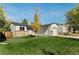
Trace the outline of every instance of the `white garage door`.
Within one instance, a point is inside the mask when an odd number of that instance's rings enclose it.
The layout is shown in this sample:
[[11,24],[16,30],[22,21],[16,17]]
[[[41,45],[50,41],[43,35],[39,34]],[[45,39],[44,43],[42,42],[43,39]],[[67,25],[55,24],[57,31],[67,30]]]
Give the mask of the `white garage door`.
[[58,29],[54,29],[53,28],[52,33],[53,36],[57,36],[58,34]]

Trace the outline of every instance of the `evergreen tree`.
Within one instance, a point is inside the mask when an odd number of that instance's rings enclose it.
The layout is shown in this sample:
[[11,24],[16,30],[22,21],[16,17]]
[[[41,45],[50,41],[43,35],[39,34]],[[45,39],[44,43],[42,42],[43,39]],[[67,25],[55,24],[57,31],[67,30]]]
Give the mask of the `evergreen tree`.
[[23,19],[22,24],[28,25],[28,23],[27,19]]

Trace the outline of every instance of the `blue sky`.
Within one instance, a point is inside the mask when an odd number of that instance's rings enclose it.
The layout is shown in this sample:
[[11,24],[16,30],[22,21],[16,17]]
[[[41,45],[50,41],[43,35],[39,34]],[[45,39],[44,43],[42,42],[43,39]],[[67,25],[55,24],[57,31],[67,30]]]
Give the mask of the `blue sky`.
[[5,3],[7,4],[3,4],[3,6],[6,17],[10,18],[10,19],[15,21],[16,22],[21,22],[24,18],[28,19],[29,22],[32,22],[34,19],[35,9],[38,8],[39,10],[38,11],[40,23],[45,24],[57,22],[55,23],[64,23],[66,19],[65,18],[65,14],[68,10],[73,8],[76,7],[76,4],[74,4],[68,3],[70,4],[66,3],[61,4],[63,3],[43,3],[45,4],[38,3],[40,4],[36,3],[38,4],[34,3],[29,3],[31,4],[27,3],[23,4],[25,3],[15,3],[17,4],[13,3]]

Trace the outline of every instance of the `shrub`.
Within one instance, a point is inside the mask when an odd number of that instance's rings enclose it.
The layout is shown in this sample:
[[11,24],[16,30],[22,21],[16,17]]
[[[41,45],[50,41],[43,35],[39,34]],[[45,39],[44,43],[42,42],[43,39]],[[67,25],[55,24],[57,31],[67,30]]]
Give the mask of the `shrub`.
[[67,33],[63,33],[63,35],[69,35],[68,31]]
[[35,35],[29,35],[29,37],[35,37]]
[[5,35],[1,32],[0,33],[0,42],[6,41],[6,39]]

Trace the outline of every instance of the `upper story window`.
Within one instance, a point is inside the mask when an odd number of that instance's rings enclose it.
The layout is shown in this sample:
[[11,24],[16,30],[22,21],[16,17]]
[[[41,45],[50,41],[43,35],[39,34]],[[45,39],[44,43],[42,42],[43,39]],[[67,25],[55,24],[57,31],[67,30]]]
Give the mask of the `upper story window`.
[[24,32],[25,28],[26,27],[21,26],[20,29],[21,30],[23,30]]

